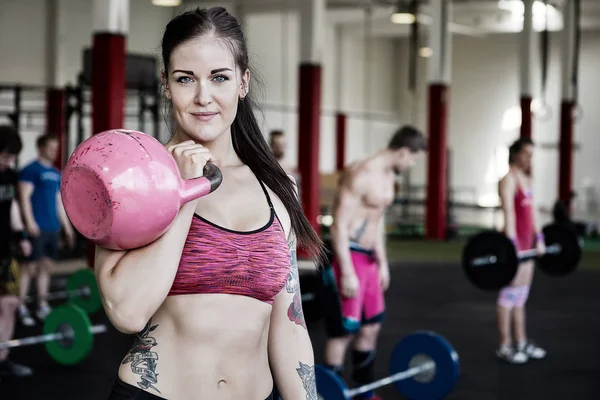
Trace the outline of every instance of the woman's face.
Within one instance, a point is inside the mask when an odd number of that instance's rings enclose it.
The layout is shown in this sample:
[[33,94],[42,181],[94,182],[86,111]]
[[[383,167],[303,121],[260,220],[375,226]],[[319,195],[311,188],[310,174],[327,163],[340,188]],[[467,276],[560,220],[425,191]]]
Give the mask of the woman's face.
[[178,129],[191,138],[200,142],[211,142],[224,133],[230,131],[230,127],[236,117],[238,101],[247,95],[249,72],[247,71],[242,75],[236,67],[231,48],[227,47],[224,43],[210,36],[203,36],[183,43],[174,49],[171,55],[167,79],[165,83],[166,95],[172,102],[174,115]]
[[516,163],[518,167],[522,170],[527,172],[531,170],[531,166],[533,153],[533,145],[524,145],[521,150],[516,156]]

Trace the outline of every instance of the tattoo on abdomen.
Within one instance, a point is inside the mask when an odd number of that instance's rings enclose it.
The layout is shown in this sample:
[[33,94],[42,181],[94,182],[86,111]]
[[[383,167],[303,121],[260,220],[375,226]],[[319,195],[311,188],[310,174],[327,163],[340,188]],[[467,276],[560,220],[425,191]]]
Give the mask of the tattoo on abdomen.
[[359,242],[366,230],[368,220],[366,218],[365,220],[355,233],[354,237],[351,240],[357,243]]
[[306,395],[306,400],[318,400],[315,375],[315,370],[314,365],[309,365],[299,362],[300,367],[296,369],[299,375],[307,394]]
[[158,358],[158,354],[150,350],[157,345],[155,338],[148,335],[158,327],[158,324],[152,326],[150,320],[143,330],[134,336],[134,343],[128,354],[122,362],[122,366],[131,362],[131,369],[134,374],[141,375],[140,381],[137,383],[140,388],[145,389],[151,388],[161,393],[153,384],[157,383],[157,375],[156,371]]

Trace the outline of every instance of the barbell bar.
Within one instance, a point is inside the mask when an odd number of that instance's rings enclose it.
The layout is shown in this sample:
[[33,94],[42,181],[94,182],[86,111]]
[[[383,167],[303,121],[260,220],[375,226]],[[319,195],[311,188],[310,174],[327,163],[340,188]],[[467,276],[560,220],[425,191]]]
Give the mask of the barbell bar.
[[[69,330],[64,329],[60,332],[51,333],[18,339],[15,339],[0,343],[0,350],[39,344],[54,341],[59,341],[65,339],[73,339],[73,333]],[[95,325],[90,328],[90,332],[94,335],[106,332],[107,328],[106,325]]]
[[[86,268],[82,268],[71,274],[67,280],[66,290],[52,292],[47,295],[47,300],[69,299],[70,302],[76,305],[85,311],[90,314],[95,312],[102,308],[102,303],[101,298],[93,270]],[[28,297],[25,302],[30,303],[36,301],[38,297]]]
[[[529,249],[525,250],[517,251],[517,257],[519,262],[527,261],[529,260],[538,258],[539,255],[537,249]],[[470,263],[474,266],[483,266],[493,264],[497,262],[497,256],[493,255],[488,255],[473,259]],[[546,247],[544,254],[559,254],[562,248],[559,243]]]
[[20,338],[0,343],[0,349],[6,349],[39,344],[44,344],[46,350],[50,357],[58,363],[64,365],[75,365],[88,357],[92,350],[95,335],[108,331],[106,325],[92,325],[86,312],[76,305],[71,303],[67,303],[54,309],[47,317],[44,322],[43,335]]

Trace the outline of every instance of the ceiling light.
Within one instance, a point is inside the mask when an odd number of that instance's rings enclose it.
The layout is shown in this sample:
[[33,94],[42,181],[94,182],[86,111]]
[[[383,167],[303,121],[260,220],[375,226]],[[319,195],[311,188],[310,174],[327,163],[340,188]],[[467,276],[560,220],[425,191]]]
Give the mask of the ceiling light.
[[419,49],[419,56],[425,58],[431,57],[433,53],[433,51],[431,48],[427,47],[423,47]]
[[395,8],[395,12],[391,14],[390,19],[392,23],[397,24],[413,24],[416,20],[416,2],[412,1],[400,0]]
[[408,13],[404,13],[396,12],[398,13],[393,13],[391,16],[391,22],[395,24],[411,24],[415,22],[415,16],[412,14]]
[[181,0],[152,0],[152,4],[156,6],[171,7],[175,7],[180,5],[181,4]]

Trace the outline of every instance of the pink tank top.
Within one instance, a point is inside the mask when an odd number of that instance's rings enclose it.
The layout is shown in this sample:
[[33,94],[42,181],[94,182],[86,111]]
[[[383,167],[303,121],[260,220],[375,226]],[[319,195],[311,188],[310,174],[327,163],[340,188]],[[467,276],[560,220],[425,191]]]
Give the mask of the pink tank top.
[[532,189],[528,188],[524,191],[519,184],[515,194],[514,201],[515,219],[517,239],[519,250],[527,249],[533,247],[534,235],[535,231],[533,219],[533,202]]
[[223,228],[195,214],[185,244],[178,269],[168,296],[192,294],[227,294],[247,296],[272,305],[275,297],[285,286],[290,270],[290,258],[284,230],[276,214],[265,186],[260,182],[266,196],[271,212],[270,220],[263,227],[253,231],[241,232]]

